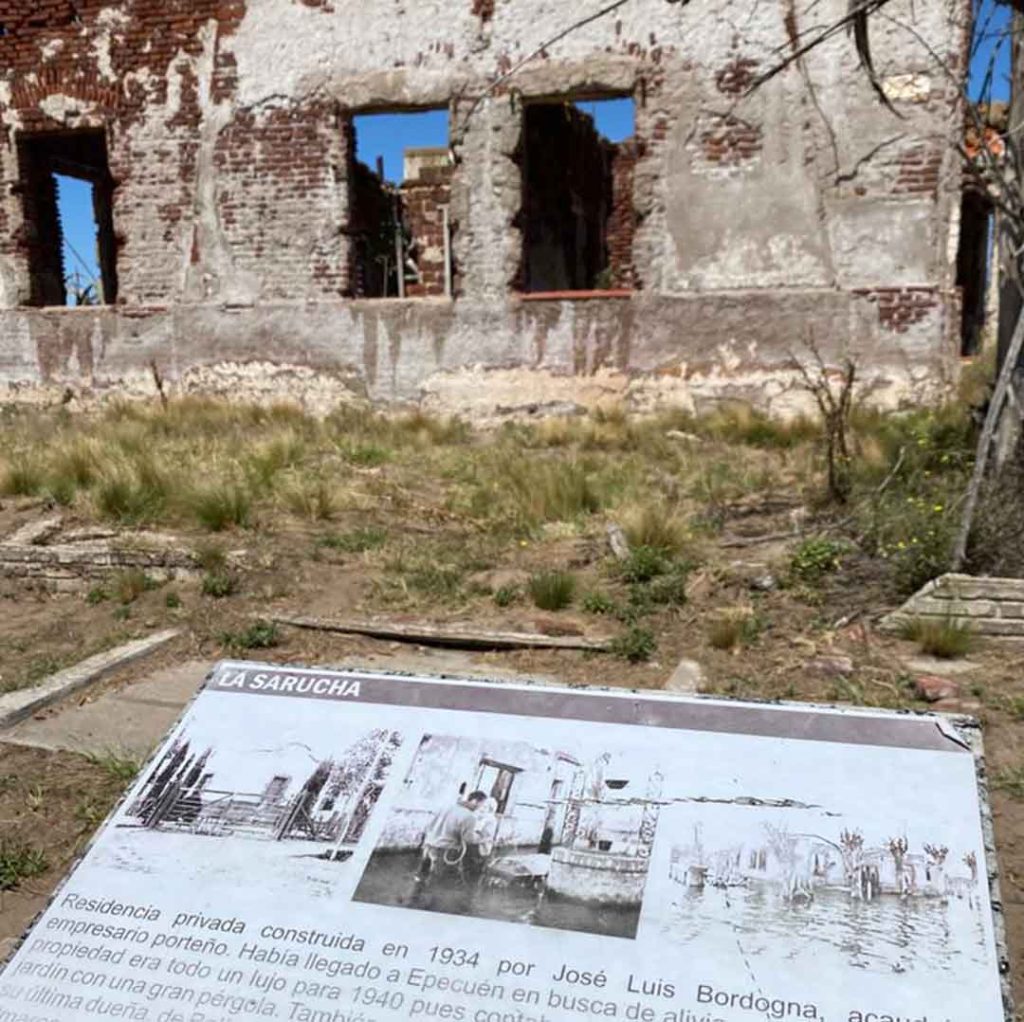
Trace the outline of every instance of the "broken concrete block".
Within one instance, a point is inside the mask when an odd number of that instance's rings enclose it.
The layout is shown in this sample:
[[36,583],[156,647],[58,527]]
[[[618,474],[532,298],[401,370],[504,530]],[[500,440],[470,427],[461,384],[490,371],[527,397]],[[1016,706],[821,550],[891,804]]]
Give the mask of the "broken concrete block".
[[668,692],[694,694],[700,692],[705,682],[705,677],[703,669],[700,663],[694,660],[685,658],[680,660],[664,687]]
[[949,573],[929,582],[896,611],[886,616],[879,625],[880,629],[894,634],[916,619],[939,620],[968,625],[976,635],[1024,638],[1024,579],[971,576]]
[[542,635],[551,636],[582,636],[584,632],[583,628],[575,622],[553,615],[534,616],[532,622],[536,631]]
[[855,668],[853,660],[849,656],[833,654],[818,656],[807,662],[807,669],[825,677],[846,677],[853,674]]
[[44,543],[59,532],[62,522],[62,518],[59,514],[50,517],[27,523],[16,530],[2,541],[4,546],[35,545]]
[[939,701],[958,697],[960,693],[960,688],[958,684],[949,678],[937,675],[919,675],[914,681],[914,689],[917,697],[933,703]]

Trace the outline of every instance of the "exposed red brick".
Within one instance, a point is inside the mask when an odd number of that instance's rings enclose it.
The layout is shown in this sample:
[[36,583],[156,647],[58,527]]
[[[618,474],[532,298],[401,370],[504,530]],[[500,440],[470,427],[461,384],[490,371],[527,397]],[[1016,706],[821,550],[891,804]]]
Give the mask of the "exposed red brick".
[[445,246],[443,205],[450,208],[451,194],[452,165],[446,164],[442,166],[423,168],[418,178],[405,182],[400,189],[404,224],[413,244],[413,252],[420,278],[419,283],[406,283],[407,296],[439,296],[445,294],[445,271],[444,256]]
[[930,287],[894,287],[890,288],[858,289],[854,292],[864,296],[877,305],[880,325],[888,331],[901,334],[906,332],[912,325],[925,319],[942,303],[937,289]]
[[[110,78],[102,74],[94,44],[96,18],[112,4],[107,0],[0,0],[0,78],[11,85],[10,101],[23,135],[50,132],[70,126],[46,114],[44,101],[53,94],[80,100],[82,107],[73,126],[106,129],[109,167],[116,186],[113,197],[116,220],[148,216],[166,225],[160,236],[163,246],[153,244],[153,238],[138,238],[124,247],[119,262],[123,263],[122,297],[141,304],[169,301],[174,291],[185,227],[185,212],[193,208],[200,114],[198,87],[191,59],[202,53],[201,33],[212,23],[218,27],[212,93],[223,100],[235,86],[235,61],[221,49],[220,38],[235,31],[245,12],[245,0],[191,0],[187,3],[152,0],[123,0],[124,21],[110,35]],[[165,124],[166,136],[150,143],[145,153],[131,147],[129,128],[139,122],[147,109],[167,104],[172,76],[180,79],[180,102]],[[0,209],[0,255],[27,256],[8,228],[6,211]],[[21,244],[48,228],[33,221],[32,204],[25,204],[25,228],[20,237]],[[140,186],[146,196],[160,195],[159,208],[139,209],[132,182],[141,174]],[[22,189],[29,170],[19,162]],[[17,140],[8,134],[0,143],[13,147]],[[49,58],[41,61],[41,45],[48,45]]]
[[342,295],[346,286],[345,252],[339,236],[325,233],[320,244],[312,244],[310,209],[321,209],[326,219],[341,203],[332,168],[343,156],[344,134],[338,130],[333,106],[322,103],[296,107],[281,107],[257,113],[242,111],[217,138],[214,157],[218,185],[217,203],[220,222],[236,268],[251,271],[263,281],[263,297],[282,298],[308,292],[311,279],[321,296]]
[[763,133],[760,127],[730,115],[716,115],[710,126],[701,133],[700,140],[704,158],[709,162],[724,166],[738,165],[753,159],[760,153],[763,147]]
[[638,289],[640,284],[633,257],[634,241],[637,224],[637,217],[634,201],[634,180],[639,151],[636,141],[627,141],[615,147],[612,159],[612,210],[607,223],[607,244],[612,287],[619,289]]
[[936,145],[926,143],[907,148],[895,156],[889,164],[897,171],[891,190],[897,194],[916,194],[932,196],[937,195],[943,156],[941,148]]
[[756,68],[760,65],[758,60],[751,58],[737,57],[717,72],[715,76],[716,85],[719,91],[727,95],[736,96],[743,94],[748,90],[754,81]]

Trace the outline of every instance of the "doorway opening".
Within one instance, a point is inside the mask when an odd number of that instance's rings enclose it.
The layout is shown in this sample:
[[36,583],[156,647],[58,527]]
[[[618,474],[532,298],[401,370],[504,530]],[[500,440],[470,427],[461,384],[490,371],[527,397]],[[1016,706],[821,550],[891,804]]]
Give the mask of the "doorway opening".
[[957,255],[956,286],[960,289],[962,302],[961,321],[961,356],[973,356],[981,350],[986,323],[993,251],[993,209],[991,200],[980,189],[969,187],[962,191],[959,246]]

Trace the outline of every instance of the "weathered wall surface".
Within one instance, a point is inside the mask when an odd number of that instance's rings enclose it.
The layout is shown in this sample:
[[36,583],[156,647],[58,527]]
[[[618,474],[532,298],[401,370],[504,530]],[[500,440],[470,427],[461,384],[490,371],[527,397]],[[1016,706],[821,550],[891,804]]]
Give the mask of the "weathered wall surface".
[[[745,89],[807,26],[790,0],[740,6],[727,0],[636,0],[563,39],[487,95],[492,82],[571,21],[601,7],[597,0],[567,6],[559,0],[390,0],[372,5],[347,0],[0,0],[0,384],[9,396],[39,396],[56,387],[149,389],[153,362],[168,382],[256,394],[281,389],[326,403],[354,389],[381,400],[416,401],[476,411],[617,399],[694,403],[738,395],[784,412],[800,397],[786,362],[810,341],[832,358],[849,349],[880,400],[891,404],[935,398],[955,373],[958,305],[953,280],[959,172],[952,145],[961,125],[956,91],[920,39],[955,69],[963,67],[966,9],[960,0],[923,4],[897,0],[874,34],[876,64],[902,120],[882,109],[857,67],[852,45],[841,33],[746,99]],[[616,176],[615,216],[624,218],[622,189],[632,189],[633,251],[614,255],[640,289],[631,298],[523,300],[512,292],[521,257],[519,145],[525,104],[533,99],[629,93],[636,100],[636,135],[628,172]],[[450,188],[457,287],[456,299],[352,300],[351,115],[364,109],[449,105],[456,163]],[[25,308],[30,299],[27,252],[36,229],[20,195],[19,135],[103,127],[113,178],[119,288],[117,306],[97,310]],[[846,13],[845,0],[826,0],[814,8],[815,24]]]

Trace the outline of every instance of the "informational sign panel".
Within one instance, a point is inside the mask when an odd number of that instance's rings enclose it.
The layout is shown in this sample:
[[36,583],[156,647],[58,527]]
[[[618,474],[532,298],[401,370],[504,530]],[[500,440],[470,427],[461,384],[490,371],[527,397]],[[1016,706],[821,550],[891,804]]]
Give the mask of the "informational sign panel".
[[0,974],[0,1022],[63,1022],[112,1018],[157,1022],[223,1022],[263,1018],[303,1022],[386,1022],[399,1019],[462,1022],[558,1022],[603,1018],[657,1022],[746,1022],[811,1018],[831,1022],[1000,1022],[1004,1019],[984,820],[971,737],[939,717],[710,700],[225,663],[220,666]]

